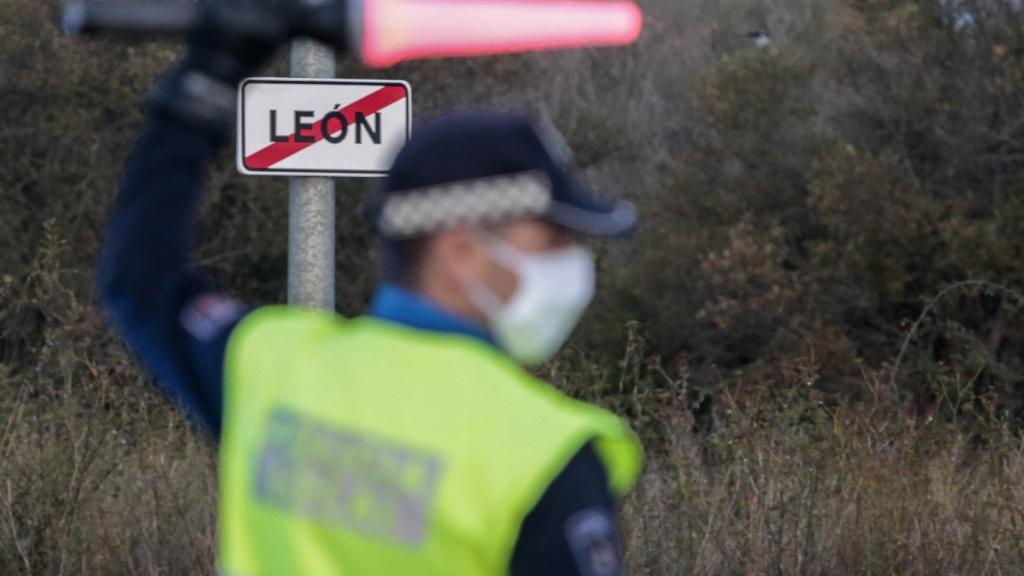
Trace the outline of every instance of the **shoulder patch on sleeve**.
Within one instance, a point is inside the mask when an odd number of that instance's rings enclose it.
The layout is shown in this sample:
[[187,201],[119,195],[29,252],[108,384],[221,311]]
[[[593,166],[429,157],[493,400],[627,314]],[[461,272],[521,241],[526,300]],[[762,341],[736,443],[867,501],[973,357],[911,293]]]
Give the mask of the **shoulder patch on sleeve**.
[[244,315],[246,308],[238,301],[219,293],[205,293],[197,296],[188,302],[180,314],[180,321],[184,329],[192,336],[202,342],[207,342],[219,335],[224,328],[232,324]]
[[619,547],[616,525],[610,512],[602,508],[589,508],[573,515],[565,523],[566,536],[581,575],[586,576],[623,576],[624,572]]

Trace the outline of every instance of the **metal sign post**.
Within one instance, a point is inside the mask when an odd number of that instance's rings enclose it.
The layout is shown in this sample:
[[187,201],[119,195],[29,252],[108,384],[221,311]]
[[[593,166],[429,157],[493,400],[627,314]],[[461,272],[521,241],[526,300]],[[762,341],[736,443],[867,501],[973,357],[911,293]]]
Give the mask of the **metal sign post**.
[[[335,181],[327,177],[291,177],[289,181],[288,295],[288,304],[334,310],[335,302]],[[293,41],[291,57],[291,76],[301,78],[334,78],[336,74],[334,52],[330,49],[306,38]]]
[[289,78],[247,78],[240,83],[238,91],[238,128],[236,163],[240,173],[255,176],[289,176],[288,301],[290,305],[333,310],[335,287],[335,177],[386,177],[394,155],[409,138],[411,121],[411,87],[404,81],[341,79],[334,78],[334,59],[331,53],[309,42],[302,42],[293,52],[293,76]]

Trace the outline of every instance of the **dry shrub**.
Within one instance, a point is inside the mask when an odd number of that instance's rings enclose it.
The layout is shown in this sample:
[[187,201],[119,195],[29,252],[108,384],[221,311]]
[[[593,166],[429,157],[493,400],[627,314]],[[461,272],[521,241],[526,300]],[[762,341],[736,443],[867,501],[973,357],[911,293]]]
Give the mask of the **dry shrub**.
[[55,219],[45,222],[30,271],[21,283],[3,283],[2,341],[14,350],[16,363],[0,363],[0,508],[0,567],[3,574],[212,574],[215,519],[215,474],[213,452],[208,440],[188,430],[180,414],[157,395],[92,308],[82,303],[75,288],[87,281],[87,271],[69,266],[69,245]]
[[[881,1],[832,3],[818,11],[796,2],[746,4],[765,26],[776,12],[790,16],[772,44],[763,49],[723,41],[721,55],[695,81],[691,108],[683,108],[689,135],[672,160],[670,170],[645,200],[647,225],[629,251],[629,267],[611,267],[615,286],[604,302],[600,327],[621,326],[628,318],[641,320],[658,355],[687,358],[702,385],[712,385],[718,369],[741,370],[752,386],[763,385],[795,358],[822,353],[831,359],[814,385],[831,396],[829,402],[857,399],[861,368],[890,369],[898,353],[905,366],[898,384],[908,409],[920,416],[944,401],[950,379],[970,388],[973,400],[942,416],[964,422],[964,412],[992,410],[1020,425],[1024,326],[1019,319],[1020,259],[1024,237],[1019,230],[1022,140],[1017,129],[1024,115],[1022,13],[1002,0],[952,3]],[[960,290],[933,307],[928,302],[950,285],[986,281],[994,290]],[[908,327],[926,307],[929,315],[904,347]],[[732,2],[721,7],[726,28]],[[602,344],[592,335],[587,345]]]

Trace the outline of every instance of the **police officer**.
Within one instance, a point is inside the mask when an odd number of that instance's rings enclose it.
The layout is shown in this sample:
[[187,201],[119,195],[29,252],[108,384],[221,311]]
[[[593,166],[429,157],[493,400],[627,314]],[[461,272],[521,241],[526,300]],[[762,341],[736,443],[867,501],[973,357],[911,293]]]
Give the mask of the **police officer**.
[[523,369],[548,359],[567,337],[593,296],[594,264],[579,235],[614,236],[630,230],[636,217],[630,205],[596,199],[573,177],[567,147],[552,127],[520,114],[482,110],[455,113],[422,126],[400,153],[368,212],[381,245],[383,280],[367,316],[350,320],[319,311],[281,307],[250,309],[221,293],[188,264],[190,234],[207,166],[229,136],[235,83],[256,71],[277,46],[304,28],[290,1],[232,0],[210,4],[185,58],[155,90],[149,101],[149,118],[126,165],[100,265],[100,291],[109,316],[165,390],[220,439],[220,568],[227,575],[399,574],[404,575],[548,574],[613,575],[622,573],[614,506],[633,483],[640,464],[639,445],[622,421],[601,409],[567,398]]

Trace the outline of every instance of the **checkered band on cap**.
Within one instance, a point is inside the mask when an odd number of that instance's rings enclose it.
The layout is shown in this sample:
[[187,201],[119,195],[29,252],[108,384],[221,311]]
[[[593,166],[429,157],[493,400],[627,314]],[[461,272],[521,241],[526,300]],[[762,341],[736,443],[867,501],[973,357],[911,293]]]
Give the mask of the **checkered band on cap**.
[[519,173],[443,184],[394,195],[387,199],[382,210],[379,223],[381,234],[390,238],[409,238],[430,233],[457,223],[476,224],[496,222],[520,217],[541,215],[547,211],[552,201],[551,182],[544,172],[535,170]]

